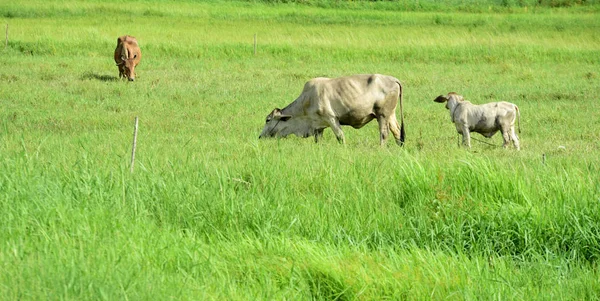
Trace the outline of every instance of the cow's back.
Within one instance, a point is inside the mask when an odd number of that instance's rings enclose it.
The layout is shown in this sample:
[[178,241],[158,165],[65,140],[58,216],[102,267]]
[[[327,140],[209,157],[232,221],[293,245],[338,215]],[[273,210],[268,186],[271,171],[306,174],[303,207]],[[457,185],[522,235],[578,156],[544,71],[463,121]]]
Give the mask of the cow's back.
[[121,58],[124,52],[128,55],[125,57],[129,59],[135,58],[135,65],[137,65],[141,59],[141,51],[139,47],[138,43],[135,37],[127,35],[123,35],[117,39],[117,46],[115,50],[114,55],[115,62],[119,63],[123,60]]
[[362,127],[382,111],[388,116],[394,112],[398,99],[400,91],[399,82],[395,77],[377,74],[362,74],[337,78],[317,78],[309,81],[305,87],[305,92],[309,91],[314,98],[313,101],[318,101],[319,110],[322,114],[337,117],[342,125],[348,125],[358,128]]
[[317,78],[313,79],[307,83],[309,89],[321,99],[331,102],[337,102],[344,103],[349,106],[353,106],[365,102],[372,104],[377,98],[381,98],[386,94],[394,92],[399,90],[397,83],[399,81],[394,77],[377,74],[368,75],[368,74],[355,75],[337,78]]

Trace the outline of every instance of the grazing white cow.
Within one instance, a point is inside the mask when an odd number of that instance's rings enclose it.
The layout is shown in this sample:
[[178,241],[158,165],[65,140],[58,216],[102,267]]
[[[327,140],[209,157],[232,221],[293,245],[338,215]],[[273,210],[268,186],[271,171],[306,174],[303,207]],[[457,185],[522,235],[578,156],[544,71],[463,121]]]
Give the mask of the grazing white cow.
[[463,137],[463,144],[470,148],[470,132],[477,132],[488,138],[492,137],[496,132],[501,131],[504,140],[503,147],[507,148],[511,140],[518,151],[520,149],[519,140],[515,132],[514,124],[516,119],[520,120],[520,115],[518,107],[514,104],[507,102],[495,102],[479,105],[475,105],[468,101],[464,100],[463,96],[451,92],[447,96],[441,95],[437,97],[434,101],[440,103],[446,102],[446,107],[450,112],[451,121],[455,124],[457,130]]
[[[404,124],[402,110],[402,87],[400,81],[394,77],[377,74],[358,75],[336,78],[314,78],[306,83],[302,92],[298,98],[283,109],[276,108],[267,116],[265,125],[259,137],[263,138],[279,136],[284,137],[290,134],[294,134],[300,137],[314,136],[317,143],[325,128],[331,127],[340,143],[346,143],[341,126],[348,125],[356,128],[360,128],[372,120],[378,119],[380,134],[380,145],[384,144],[390,129],[399,145],[403,145],[405,137]],[[398,101],[400,105],[400,113],[401,125],[398,124],[395,112]]]

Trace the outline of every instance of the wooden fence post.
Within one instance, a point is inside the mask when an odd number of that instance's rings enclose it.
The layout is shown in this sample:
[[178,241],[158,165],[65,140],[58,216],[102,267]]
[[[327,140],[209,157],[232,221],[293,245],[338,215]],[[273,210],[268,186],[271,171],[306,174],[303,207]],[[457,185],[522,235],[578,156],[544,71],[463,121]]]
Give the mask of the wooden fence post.
[[134,169],[135,158],[135,154],[137,141],[138,121],[138,117],[136,115],[135,120],[134,130],[133,141],[132,152],[131,157],[130,172],[133,173]]

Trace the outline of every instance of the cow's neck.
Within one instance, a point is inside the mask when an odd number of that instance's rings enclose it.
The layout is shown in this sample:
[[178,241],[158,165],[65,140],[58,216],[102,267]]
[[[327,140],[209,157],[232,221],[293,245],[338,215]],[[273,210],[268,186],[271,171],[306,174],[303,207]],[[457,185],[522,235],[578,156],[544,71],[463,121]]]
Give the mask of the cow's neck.
[[301,100],[301,98],[298,98],[280,111],[284,115],[299,116],[304,114],[304,106]]

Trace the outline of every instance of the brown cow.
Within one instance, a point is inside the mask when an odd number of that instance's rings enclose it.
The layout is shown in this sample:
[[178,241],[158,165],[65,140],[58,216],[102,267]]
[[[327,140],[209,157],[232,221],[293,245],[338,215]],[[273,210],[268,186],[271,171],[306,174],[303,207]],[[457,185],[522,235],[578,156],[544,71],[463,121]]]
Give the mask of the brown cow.
[[114,59],[119,70],[119,78],[126,77],[130,81],[135,81],[135,68],[139,63],[141,59],[141,51],[134,36],[125,35],[117,38],[117,46],[114,53]]

